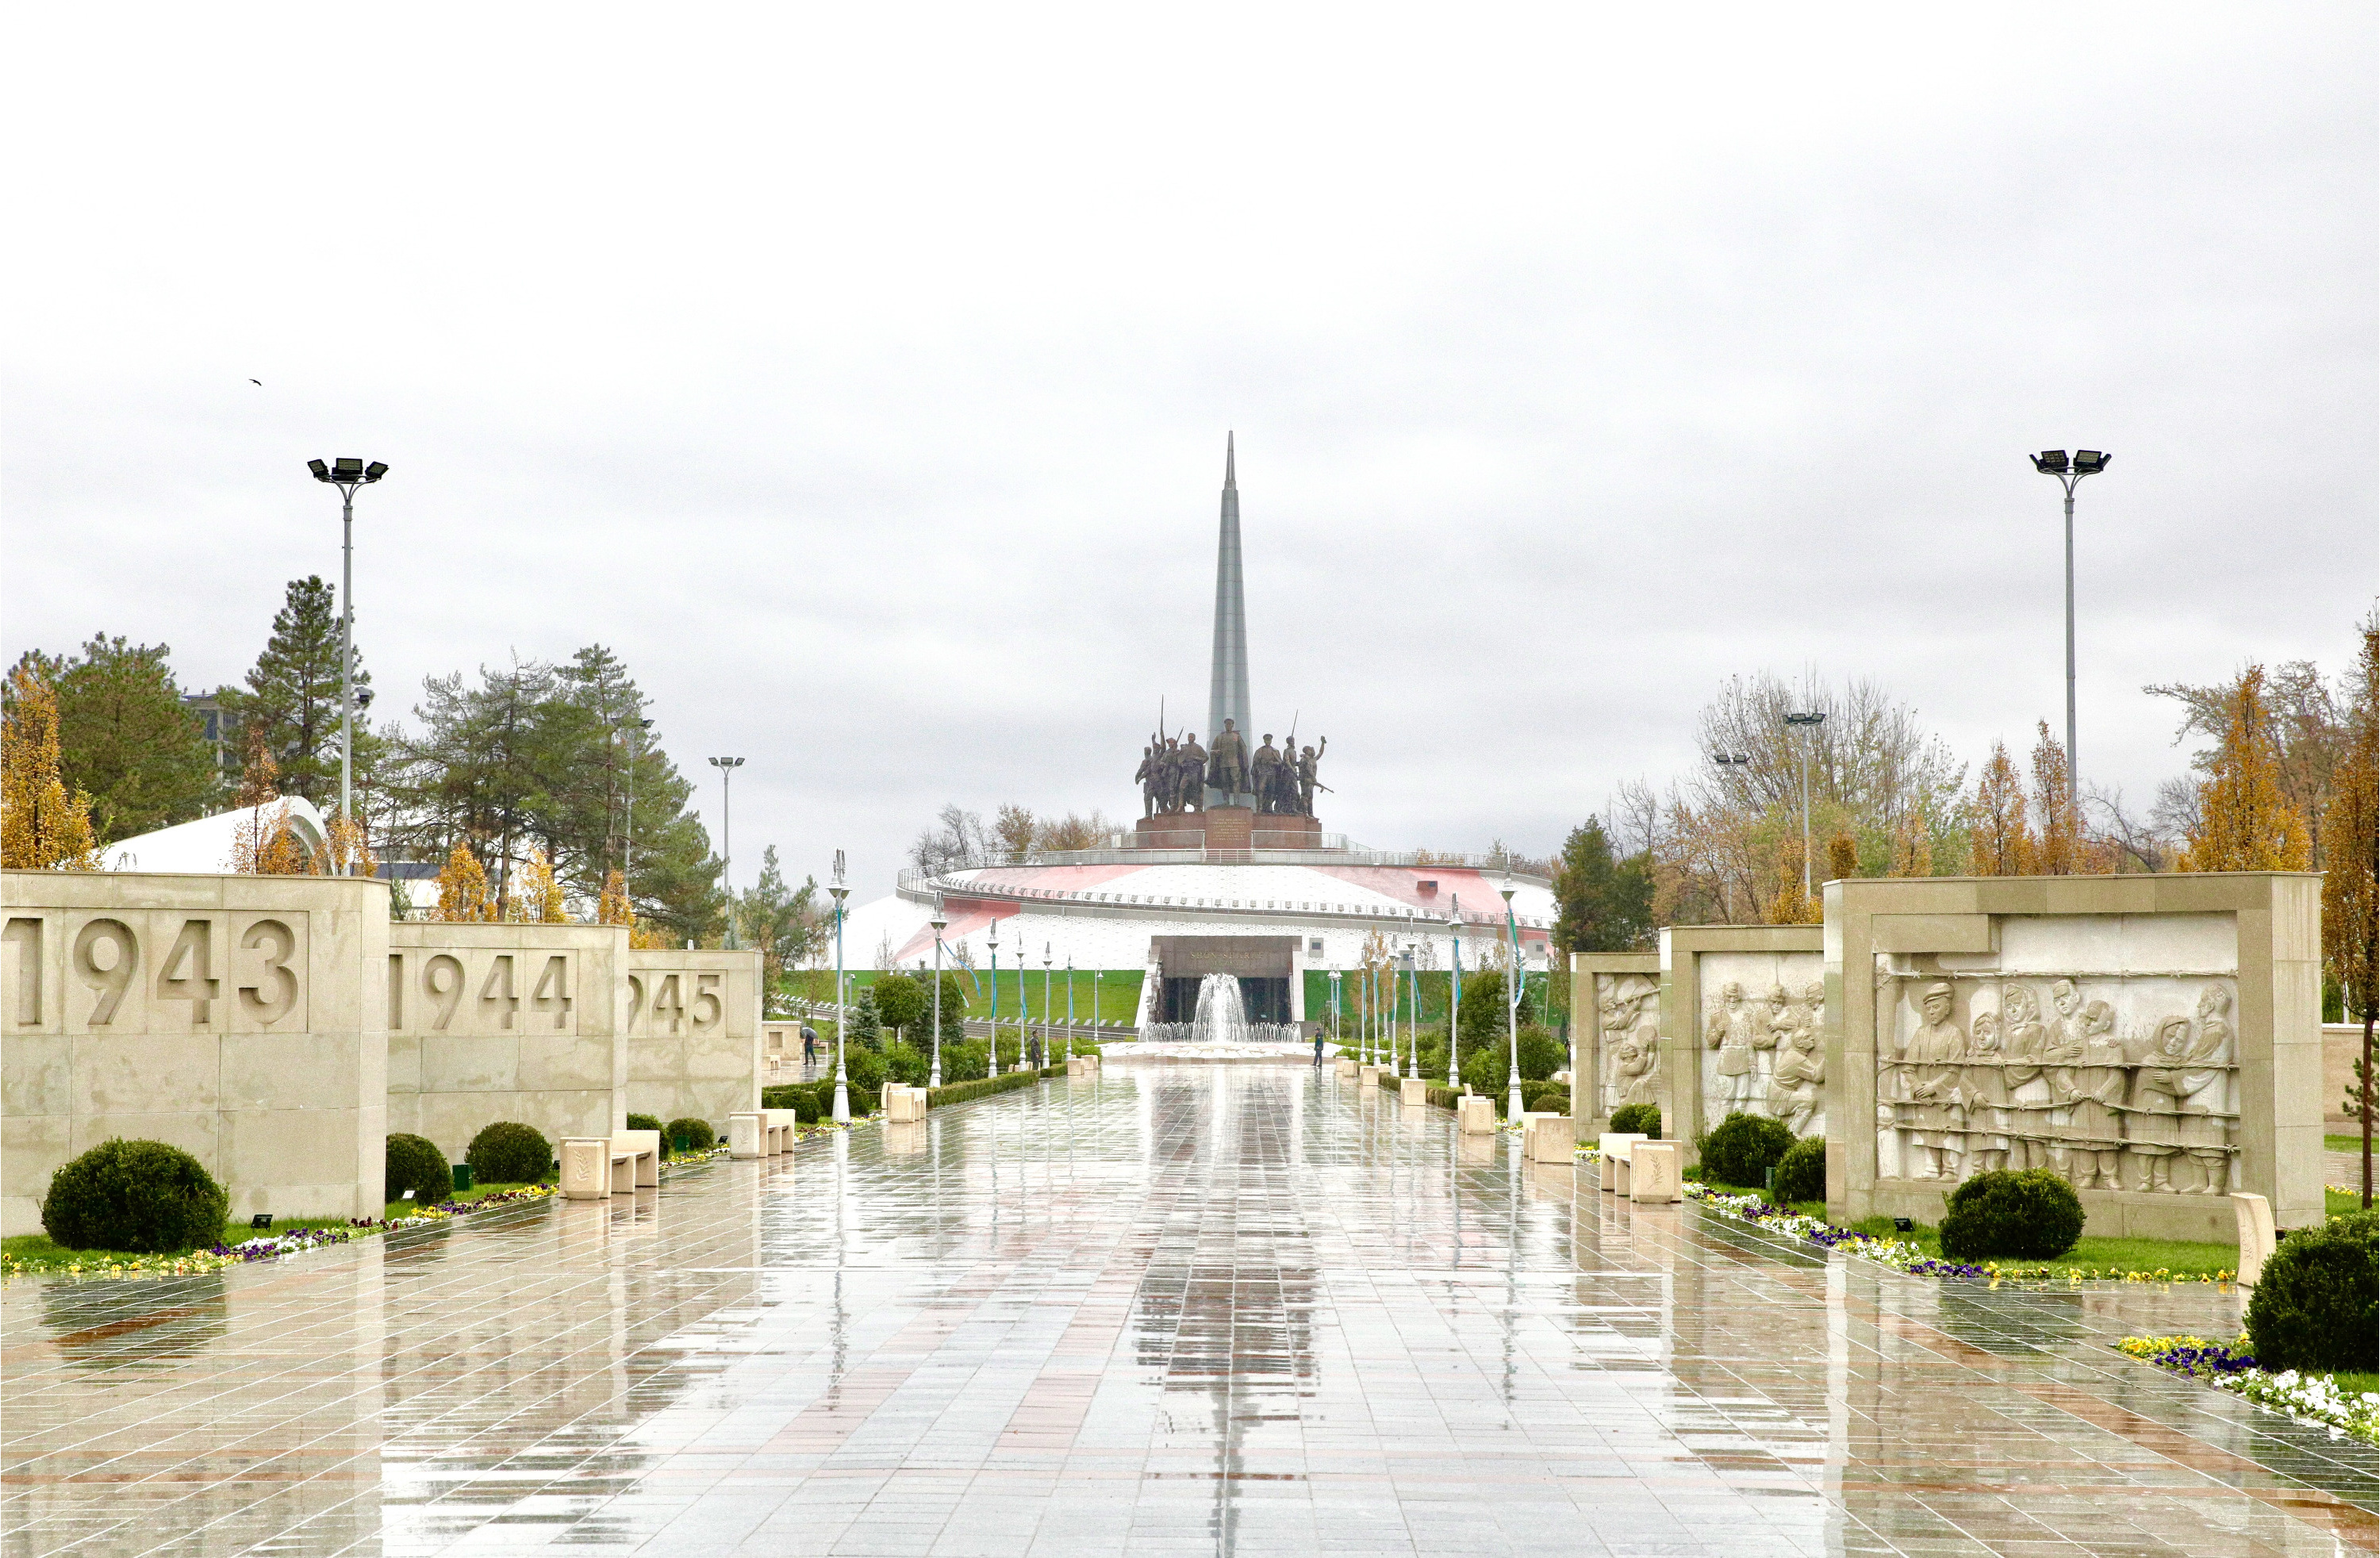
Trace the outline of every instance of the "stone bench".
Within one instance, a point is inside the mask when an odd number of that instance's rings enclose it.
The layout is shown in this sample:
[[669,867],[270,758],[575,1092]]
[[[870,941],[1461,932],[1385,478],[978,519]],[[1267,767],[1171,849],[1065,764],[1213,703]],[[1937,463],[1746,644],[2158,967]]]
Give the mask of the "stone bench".
[[1067,1060],[1067,1074],[1070,1078],[1080,1077],[1098,1078],[1100,1069],[1100,1057],[1094,1055],[1073,1056]]
[[1524,1113],[1521,1118],[1523,1136],[1523,1157],[1525,1162],[1571,1163],[1575,1162],[1575,1126],[1566,1113],[1538,1111]]
[[794,1127],[795,1117],[794,1111],[764,1110],[732,1114],[729,1118],[730,1156],[737,1160],[776,1156],[791,1150],[795,1134]]
[[1637,1204],[1673,1204],[1682,1199],[1682,1146],[1676,1141],[1644,1139],[1632,1143],[1627,1162],[1630,1200]]
[[886,1083],[881,1097],[885,1121],[889,1123],[905,1124],[921,1122],[926,1118],[928,1112],[927,1089],[900,1083]]
[[561,1147],[560,1193],[568,1199],[594,1199],[659,1186],[660,1132],[646,1130],[621,1130],[607,1138],[565,1138]]
[[1598,1150],[1603,1163],[1599,1177],[1600,1188],[1607,1192],[1624,1195],[1630,1193],[1630,1154],[1633,1144],[1649,1139],[1645,1133],[1616,1133],[1605,1132],[1598,1137]]
[[1456,1111],[1458,1129],[1463,1135],[1491,1136],[1497,1129],[1493,1099],[1482,1094],[1468,1093],[1458,1099]]
[[1334,1077],[1341,1079],[1357,1078],[1360,1067],[1359,1063],[1342,1055],[1334,1059]]
[[1399,1095],[1401,1105],[1420,1107],[1427,1105],[1429,1081],[1423,1077],[1402,1077],[1399,1083]]
[[2228,1197],[2234,1205],[2240,1251],[2235,1282],[2244,1289],[2259,1283],[2263,1267],[2277,1248],[2276,1227],[2268,1199],[2256,1193],[2234,1192]]
[[1360,1085],[1367,1089],[1376,1086],[1378,1077],[1385,1067],[1379,1064],[1367,1062],[1358,1065],[1357,1077]]

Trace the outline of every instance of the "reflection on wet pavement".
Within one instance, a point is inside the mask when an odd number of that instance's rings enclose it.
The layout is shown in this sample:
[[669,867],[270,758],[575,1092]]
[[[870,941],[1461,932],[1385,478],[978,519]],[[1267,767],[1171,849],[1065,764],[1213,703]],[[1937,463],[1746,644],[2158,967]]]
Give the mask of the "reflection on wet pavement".
[[2112,1354],[2109,1340],[2134,1331],[2236,1332],[2238,1296],[2211,1287],[1996,1290],[1903,1277],[1680,1208],[1632,1208],[1597,1191],[1592,1173],[1520,1163],[1510,1143],[1454,1137],[1450,1117],[1294,1067],[1148,1065],[812,1140],[771,1164],[716,1162],[610,1203],[543,1204],[203,1277],[138,1283],[10,1282],[0,1300],[1,1552],[816,1552],[931,1553],[1282,1552],[2301,1554],[2380,1551],[2380,1455]]

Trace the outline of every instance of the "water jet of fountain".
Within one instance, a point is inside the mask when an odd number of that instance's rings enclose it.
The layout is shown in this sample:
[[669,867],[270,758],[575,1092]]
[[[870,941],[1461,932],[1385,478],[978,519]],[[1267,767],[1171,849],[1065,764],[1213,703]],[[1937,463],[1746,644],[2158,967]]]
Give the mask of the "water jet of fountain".
[[1210,973],[1202,980],[1191,1029],[1193,1043],[1245,1042],[1249,1037],[1239,980],[1236,976],[1221,973]]

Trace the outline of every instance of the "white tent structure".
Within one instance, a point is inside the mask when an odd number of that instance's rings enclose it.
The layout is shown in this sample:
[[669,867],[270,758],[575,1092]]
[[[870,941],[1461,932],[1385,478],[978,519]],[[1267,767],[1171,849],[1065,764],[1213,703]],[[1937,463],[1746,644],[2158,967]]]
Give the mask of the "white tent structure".
[[322,850],[326,840],[326,822],[319,809],[302,797],[287,797],[259,808],[241,808],[115,842],[101,850],[103,869],[128,871],[218,874],[233,870],[239,840],[251,830],[270,826],[275,814],[285,805],[289,826],[311,856]]

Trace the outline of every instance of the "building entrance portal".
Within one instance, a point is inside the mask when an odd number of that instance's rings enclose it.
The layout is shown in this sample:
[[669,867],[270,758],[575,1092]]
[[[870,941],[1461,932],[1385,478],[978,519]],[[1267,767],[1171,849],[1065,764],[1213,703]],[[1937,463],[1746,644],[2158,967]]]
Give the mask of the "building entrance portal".
[[1294,936],[1161,936],[1153,939],[1161,979],[1157,1020],[1171,1023],[1189,1023],[1195,1018],[1202,981],[1211,973],[1230,974],[1238,979],[1245,1016],[1249,1023],[1285,1024],[1298,1019],[1293,992],[1298,938]]

